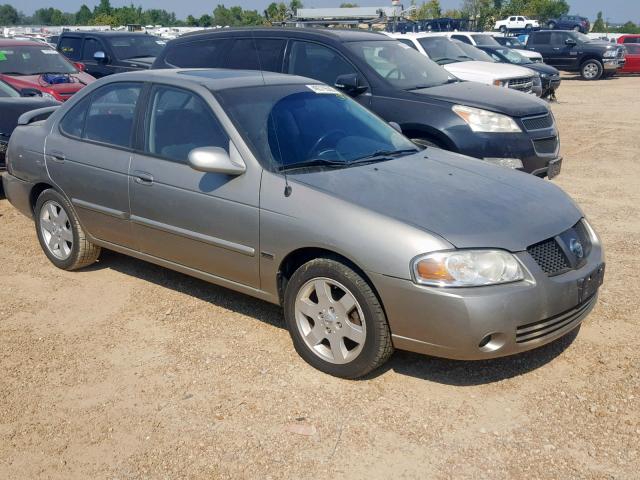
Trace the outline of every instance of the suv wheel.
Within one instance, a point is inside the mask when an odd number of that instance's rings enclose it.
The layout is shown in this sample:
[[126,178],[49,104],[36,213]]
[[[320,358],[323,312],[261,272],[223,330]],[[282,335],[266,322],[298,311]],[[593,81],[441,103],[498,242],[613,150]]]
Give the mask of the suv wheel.
[[45,254],[56,267],[66,270],[74,270],[90,265],[96,261],[100,253],[101,249],[88,240],[73,210],[64,196],[51,188],[42,192],[36,202],[35,211],[36,229],[39,242]]
[[505,25],[501,25],[499,29],[501,33],[506,33],[507,31],[507,27]]
[[549,22],[548,24],[548,28],[551,29],[555,29],[556,27],[556,23],[554,22]]
[[320,258],[310,261],[302,266],[292,275],[285,292],[284,305],[285,319],[296,351],[310,365],[330,375],[352,379],[364,376],[383,364],[393,352],[390,333],[385,314],[379,300],[367,282],[354,270],[334,259]]
[[574,26],[573,30],[577,32],[580,32],[581,31],[581,27],[577,25],[575,26]]
[[588,80],[596,80],[600,79],[603,73],[603,68],[602,63],[597,60],[593,59],[589,59],[582,64],[581,69],[581,75],[583,79]]

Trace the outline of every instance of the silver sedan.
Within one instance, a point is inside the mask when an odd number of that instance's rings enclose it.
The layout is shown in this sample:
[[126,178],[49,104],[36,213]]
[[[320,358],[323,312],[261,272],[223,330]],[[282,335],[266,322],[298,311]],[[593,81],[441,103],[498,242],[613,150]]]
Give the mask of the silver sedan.
[[517,353],[543,345],[573,330],[592,309],[605,271],[600,240],[575,203],[553,183],[435,148],[419,149],[392,127],[347,96],[314,80],[277,74],[218,70],[159,70],[118,75],[96,81],[59,108],[24,114],[9,143],[7,176],[2,177],[7,198],[19,210],[33,218],[44,253],[59,268],[74,270],[94,263],[103,247],[145,260],[284,306],[284,316],[296,350],[308,363],[329,374],[349,378],[364,376],[385,362],[396,348],[456,359],[483,359]]

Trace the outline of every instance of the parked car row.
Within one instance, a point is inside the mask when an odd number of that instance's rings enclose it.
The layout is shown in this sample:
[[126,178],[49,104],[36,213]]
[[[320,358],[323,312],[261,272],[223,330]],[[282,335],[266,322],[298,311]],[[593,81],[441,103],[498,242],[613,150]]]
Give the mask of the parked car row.
[[[531,146],[533,130],[556,130],[546,103],[519,92],[455,80],[421,54],[385,36],[357,32],[257,31],[252,39],[246,31],[196,35],[170,43],[156,62],[175,62],[198,47],[226,53],[206,58],[224,64],[228,50],[242,45],[245,61],[269,64],[284,72],[197,68],[162,69],[111,75],[89,85],[61,106],[24,113],[10,140],[3,184],[7,199],[21,212],[34,219],[38,241],[49,260],[60,269],[73,270],[94,264],[104,247],[284,306],[285,322],[299,356],[323,372],[345,378],[360,378],[383,364],[396,348],[466,361],[508,355],[542,346],[574,330],[595,306],[605,267],[601,241],[573,201],[554,183],[437,148],[422,149],[364,105],[400,118],[403,107],[419,122],[423,110],[453,111],[451,131],[482,132],[487,141],[505,142],[518,135]],[[510,98],[511,116],[484,111],[480,102]],[[265,41],[282,42],[282,57],[259,48]],[[326,75],[342,87],[340,91],[305,74]]]
[[[498,30],[503,33],[518,31],[530,31],[540,29],[542,26],[538,20],[532,19],[525,16],[510,16],[502,20],[497,21],[494,26],[494,30]],[[575,15],[563,15],[557,18],[551,19],[546,22],[547,29],[571,30],[583,33],[589,33],[591,26],[588,18]]]

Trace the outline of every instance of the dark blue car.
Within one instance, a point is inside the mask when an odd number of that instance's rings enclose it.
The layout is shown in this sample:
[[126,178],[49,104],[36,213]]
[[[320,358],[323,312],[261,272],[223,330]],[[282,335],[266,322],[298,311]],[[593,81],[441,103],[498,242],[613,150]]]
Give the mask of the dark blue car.
[[564,15],[554,19],[550,19],[547,25],[549,29],[571,30],[578,31],[584,33],[588,33],[590,30],[590,22],[588,18],[574,15]]

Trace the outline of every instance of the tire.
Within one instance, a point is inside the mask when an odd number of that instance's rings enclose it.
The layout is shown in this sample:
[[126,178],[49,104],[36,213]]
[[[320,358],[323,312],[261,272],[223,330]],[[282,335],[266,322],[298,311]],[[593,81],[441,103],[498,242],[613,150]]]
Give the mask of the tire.
[[432,147],[433,148],[442,148],[441,146],[434,142],[428,139],[422,138],[411,138],[411,141],[418,146],[424,148]]
[[504,34],[505,33],[506,33],[508,29],[507,28],[506,26],[502,25],[501,27],[500,25],[499,31]]
[[532,29],[532,25],[531,24],[527,24],[525,27],[525,31],[530,31]]
[[548,28],[551,29],[555,29],[556,27],[556,23],[554,22],[549,22],[548,24]]
[[37,236],[44,253],[55,266],[61,269],[70,271],[82,268],[92,264],[98,259],[101,249],[88,240],[71,206],[64,196],[52,189],[47,189],[41,193],[37,200],[34,211]]
[[603,74],[603,66],[601,62],[597,60],[593,59],[588,59],[581,65],[580,70],[581,77],[585,80],[589,81],[596,80],[600,79]]
[[390,332],[385,313],[379,300],[369,284],[353,269],[338,261],[330,258],[319,258],[307,262],[295,271],[288,283],[284,297],[284,316],[296,351],[309,364],[320,371],[338,377],[352,379],[363,377],[385,363],[393,352]]
[[581,32],[581,27],[576,25],[576,26],[573,27],[573,30],[577,32]]

